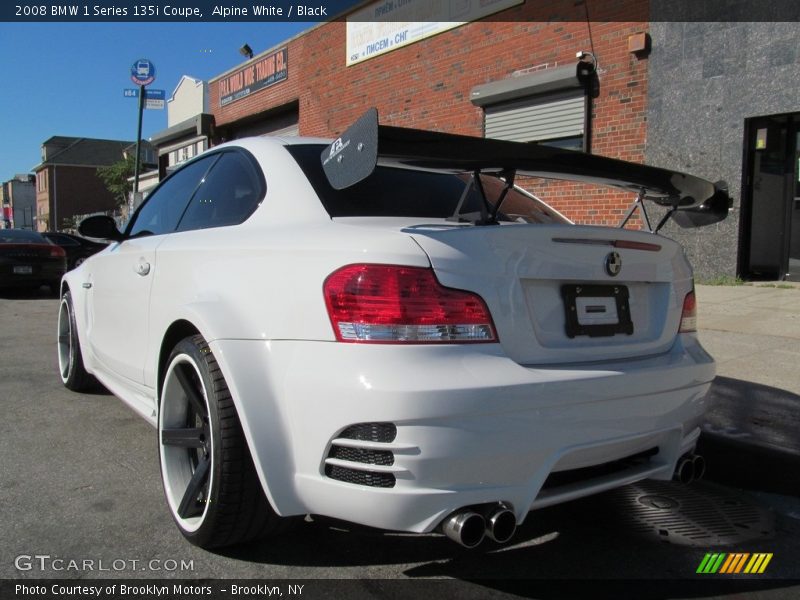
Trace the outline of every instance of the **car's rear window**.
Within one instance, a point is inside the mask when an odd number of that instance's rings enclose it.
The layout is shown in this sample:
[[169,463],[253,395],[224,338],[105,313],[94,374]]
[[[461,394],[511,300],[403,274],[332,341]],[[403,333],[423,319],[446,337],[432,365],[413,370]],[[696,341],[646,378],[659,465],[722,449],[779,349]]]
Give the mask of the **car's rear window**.
[[[446,218],[454,215],[462,195],[470,182],[470,176],[430,172],[380,166],[369,176],[360,182],[343,190],[336,190],[329,183],[323,171],[320,158],[325,146],[315,144],[286,146],[288,150],[302,168],[325,208],[331,217],[415,217],[437,219]],[[516,190],[511,190],[501,206],[500,220],[542,223],[563,223],[568,222],[543,203]],[[482,180],[488,199],[492,204],[498,197],[505,184],[495,177],[483,176]],[[460,211],[461,214],[479,212],[481,205],[480,197],[474,187],[469,191]]]
[[16,244],[23,243],[46,244],[51,243],[38,233],[32,231],[8,229],[9,230],[0,230],[0,243],[9,243]]

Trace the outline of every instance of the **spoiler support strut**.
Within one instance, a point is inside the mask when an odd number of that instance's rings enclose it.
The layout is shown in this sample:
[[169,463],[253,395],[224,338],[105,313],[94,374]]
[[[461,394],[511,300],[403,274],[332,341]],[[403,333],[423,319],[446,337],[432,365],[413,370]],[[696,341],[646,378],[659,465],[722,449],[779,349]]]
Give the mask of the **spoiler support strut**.
[[631,218],[638,208],[640,211],[648,232],[654,233],[653,231],[645,205],[643,201],[646,195],[646,191],[643,187],[637,195],[636,199],[634,201],[619,224],[618,223],[618,228],[624,228],[627,223]]

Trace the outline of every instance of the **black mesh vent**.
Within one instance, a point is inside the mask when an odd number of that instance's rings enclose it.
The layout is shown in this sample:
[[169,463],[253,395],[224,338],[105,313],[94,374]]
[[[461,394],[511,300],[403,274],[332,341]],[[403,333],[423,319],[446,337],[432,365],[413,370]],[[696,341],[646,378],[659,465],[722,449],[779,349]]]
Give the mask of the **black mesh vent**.
[[390,488],[395,486],[395,476],[390,473],[375,473],[362,471],[331,465],[327,465],[325,469],[325,474],[330,478],[340,481],[355,484],[373,487]]
[[337,437],[348,439],[386,443],[393,442],[396,437],[397,429],[393,423],[360,423],[348,427]]
[[329,458],[334,458],[346,461],[385,466],[390,466],[394,464],[394,457],[391,451],[378,450],[333,446],[329,454]]

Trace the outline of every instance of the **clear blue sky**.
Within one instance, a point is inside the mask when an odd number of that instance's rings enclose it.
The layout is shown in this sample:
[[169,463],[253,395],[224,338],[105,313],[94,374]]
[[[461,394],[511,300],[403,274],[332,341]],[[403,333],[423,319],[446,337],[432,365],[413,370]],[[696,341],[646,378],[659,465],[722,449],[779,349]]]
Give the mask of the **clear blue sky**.
[[[137,120],[137,100],[123,97],[123,89],[135,87],[130,78],[131,65],[139,58],[148,58],[156,65],[157,79],[149,88],[166,90],[168,98],[183,74],[206,80],[240,64],[245,60],[237,51],[246,41],[257,54],[311,27],[313,23],[11,23],[0,23],[0,57],[2,61],[3,86],[0,95],[0,181],[6,181],[18,173],[26,173],[39,163],[42,142],[54,135],[128,140],[135,141]],[[142,135],[144,139],[167,127],[166,110],[144,110]]]

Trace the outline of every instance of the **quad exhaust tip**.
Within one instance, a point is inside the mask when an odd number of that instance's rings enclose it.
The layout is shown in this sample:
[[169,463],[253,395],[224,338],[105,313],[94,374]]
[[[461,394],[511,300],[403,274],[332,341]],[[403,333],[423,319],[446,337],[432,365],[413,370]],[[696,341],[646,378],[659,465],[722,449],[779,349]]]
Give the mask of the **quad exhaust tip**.
[[485,535],[486,526],[486,522],[483,516],[471,510],[466,509],[458,511],[446,519],[443,523],[442,530],[445,535],[452,540],[467,548],[475,548],[482,542]]
[[509,506],[503,503],[492,504],[487,510],[479,512],[470,508],[465,508],[455,512],[442,523],[442,532],[450,539],[467,548],[476,548],[486,536],[498,543],[507,543],[515,533],[517,524],[515,515]]
[[692,459],[694,471],[694,479],[699,480],[703,478],[705,474],[706,470],[706,462],[703,456],[699,455],[693,455],[693,459]]
[[676,466],[674,475],[674,479],[684,484],[688,484],[695,480],[699,480],[704,476],[706,469],[706,460],[700,455],[691,453],[687,453],[680,458]]
[[489,538],[498,543],[506,543],[513,537],[517,525],[515,516],[512,510],[504,504],[501,504],[491,512],[486,521],[486,534]]

